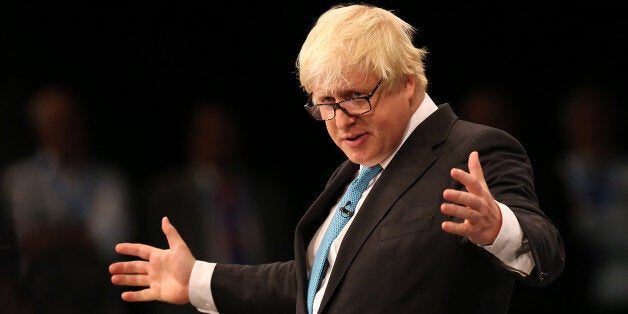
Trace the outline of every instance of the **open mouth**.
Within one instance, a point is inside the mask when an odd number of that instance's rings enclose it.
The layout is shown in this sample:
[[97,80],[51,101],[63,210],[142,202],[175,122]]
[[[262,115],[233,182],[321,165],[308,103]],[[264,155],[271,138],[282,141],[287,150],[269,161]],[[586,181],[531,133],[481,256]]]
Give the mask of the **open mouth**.
[[344,139],[345,141],[354,142],[358,140],[364,136],[364,134],[358,134],[358,135],[351,137],[345,137]]

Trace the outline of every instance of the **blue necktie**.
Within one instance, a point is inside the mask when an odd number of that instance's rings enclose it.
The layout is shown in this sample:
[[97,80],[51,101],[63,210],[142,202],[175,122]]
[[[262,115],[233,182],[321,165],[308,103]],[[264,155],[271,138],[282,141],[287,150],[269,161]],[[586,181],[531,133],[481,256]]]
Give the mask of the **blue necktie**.
[[327,257],[331,244],[352,216],[358,202],[369,183],[382,169],[381,165],[376,165],[372,167],[364,167],[360,173],[351,183],[342,198],[328,228],[316,253],[311,272],[309,282],[307,296],[308,313],[312,314],[314,297],[319,287],[321,280],[324,276],[328,264]]

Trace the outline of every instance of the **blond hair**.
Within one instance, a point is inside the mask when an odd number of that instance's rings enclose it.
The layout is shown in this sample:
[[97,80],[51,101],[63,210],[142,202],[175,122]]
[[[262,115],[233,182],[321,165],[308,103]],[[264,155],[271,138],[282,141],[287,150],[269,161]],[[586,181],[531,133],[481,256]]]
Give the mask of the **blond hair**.
[[423,62],[427,51],[414,46],[412,42],[415,28],[395,15],[391,11],[368,5],[337,5],[322,14],[308,35],[298,56],[297,63],[298,74],[302,88],[309,93],[316,87],[323,88],[333,93],[332,89],[347,84],[347,75],[354,73],[362,73],[379,77],[382,81],[382,88],[388,90],[399,88],[405,84],[410,76],[414,76],[416,80],[417,90],[426,88],[427,84]]

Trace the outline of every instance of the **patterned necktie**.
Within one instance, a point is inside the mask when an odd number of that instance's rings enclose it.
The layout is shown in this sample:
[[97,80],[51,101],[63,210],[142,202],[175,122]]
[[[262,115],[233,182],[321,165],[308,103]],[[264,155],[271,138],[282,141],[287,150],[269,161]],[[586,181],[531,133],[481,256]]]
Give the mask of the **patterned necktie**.
[[331,244],[352,216],[358,202],[369,183],[382,169],[381,165],[376,165],[372,167],[364,167],[360,173],[351,183],[343,196],[325,233],[321,243],[316,253],[311,272],[309,282],[307,296],[308,313],[312,314],[314,298],[328,265],[327,258]]

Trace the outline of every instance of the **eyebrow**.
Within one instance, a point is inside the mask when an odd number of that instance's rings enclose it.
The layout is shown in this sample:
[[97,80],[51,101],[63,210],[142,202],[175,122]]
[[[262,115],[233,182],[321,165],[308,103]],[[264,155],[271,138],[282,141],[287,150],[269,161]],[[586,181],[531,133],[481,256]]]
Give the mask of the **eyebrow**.
[[[363,91],[369,88],[365,86],[365,87],[361,88],[362,90],[353,87],[345,89],[340,89],[336,91],[337,94],[341,96],[345,96],[341,100],[343,100],[353,98],[353,96],[347,97],[346,96],[354,93],[358,93],[366,95],[370,94],[369,93],[369,91]],[[325,94],[317,98],[325,98],[327,97],[336,98],[332,93],[328,92],[325,93]],[[316,99],[313,97],[313,93],[311,93],[310,96],[312,99]]]

